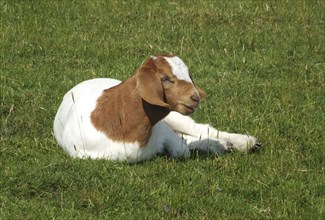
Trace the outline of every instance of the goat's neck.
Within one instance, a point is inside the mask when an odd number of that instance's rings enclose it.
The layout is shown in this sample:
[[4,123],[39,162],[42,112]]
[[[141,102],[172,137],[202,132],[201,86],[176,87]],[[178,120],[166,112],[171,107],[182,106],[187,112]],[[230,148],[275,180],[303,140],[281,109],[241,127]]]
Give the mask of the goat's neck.
[[136,80],[134,76],[126,81],[114,87],[103,91],[103,94],[98,98],[96,108],[91,114],[91,120],[96,129],[105,133],[112,140],[130,143],[133,142],[138,142],[142,146],[146,144],[151,134],[152,127],[159,121],[169,114],[169,110],[162,107],[149,104],[141,98],[136,88]]

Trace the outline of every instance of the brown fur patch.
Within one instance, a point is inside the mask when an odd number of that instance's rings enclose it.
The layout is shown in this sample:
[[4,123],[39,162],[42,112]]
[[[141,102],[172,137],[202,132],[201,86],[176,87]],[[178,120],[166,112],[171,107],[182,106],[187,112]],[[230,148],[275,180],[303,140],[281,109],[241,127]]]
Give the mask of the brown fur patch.
[[143,100],[135,88],[136,82],[135,77],[133,77],[119,85],[103,91],[103,94],[98,99],[96,108],[91,114],[91,120],[96,129],[103,132],[112,140],[130,143],[137,141],[139,142],[140,146],[144,146],[147,142],[151,134],[151,130],[153,125],[166,116],[169,112],[169,110],[165,108],[151,105]]
[[170,77],[173,78],[175,77],[172,72],[172,69],[166,60],[162,57],[158,57],[154,62],[155,64],[157,73],[161,76],[165,75]]

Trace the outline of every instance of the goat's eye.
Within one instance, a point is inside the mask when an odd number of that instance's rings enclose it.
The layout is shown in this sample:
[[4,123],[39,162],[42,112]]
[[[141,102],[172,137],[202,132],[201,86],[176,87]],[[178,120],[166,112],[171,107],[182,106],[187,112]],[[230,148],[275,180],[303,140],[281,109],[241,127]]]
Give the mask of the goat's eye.
[[163,76],[165,77],[161,78],[161,81],[164,82],[168,82],[173,83],[173,79],[172,81],[168,76]]

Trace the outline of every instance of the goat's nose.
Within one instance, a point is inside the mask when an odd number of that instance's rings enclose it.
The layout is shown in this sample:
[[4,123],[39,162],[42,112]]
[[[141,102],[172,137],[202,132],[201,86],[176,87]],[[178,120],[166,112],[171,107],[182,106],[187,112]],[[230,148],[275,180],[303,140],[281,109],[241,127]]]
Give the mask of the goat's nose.
[[192,95],[191,98],[191,100],[195,102],[195,103],[199,103],[200,99],[201,98],[197,95]]

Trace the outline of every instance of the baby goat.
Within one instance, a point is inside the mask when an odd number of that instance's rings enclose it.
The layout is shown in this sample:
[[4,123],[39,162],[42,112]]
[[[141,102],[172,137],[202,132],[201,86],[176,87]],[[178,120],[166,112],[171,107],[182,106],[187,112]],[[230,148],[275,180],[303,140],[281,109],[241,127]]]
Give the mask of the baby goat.
[[147,59],[132,77],[123,82],[114,79],[102,78],[89,80],[79,84],[66,93],[56,115],[54,123],[54,135],[59,145],[72,157],[98,159],[102,158],[112,160],[125,160],[131,163],[147,159],[161,153],[167,153],[173,157],[188,157],[191,150],[198,150],[207,152],[211,154],[222,153],[232,148],[245,151],[261,147],[255,137],[218,131],[210,125],[195,123],[188,115],[194,112],[198,106],[201,99],[207,94],[199,88],[190,77],[187,66],[178,56],[165,56],[153,56]]

